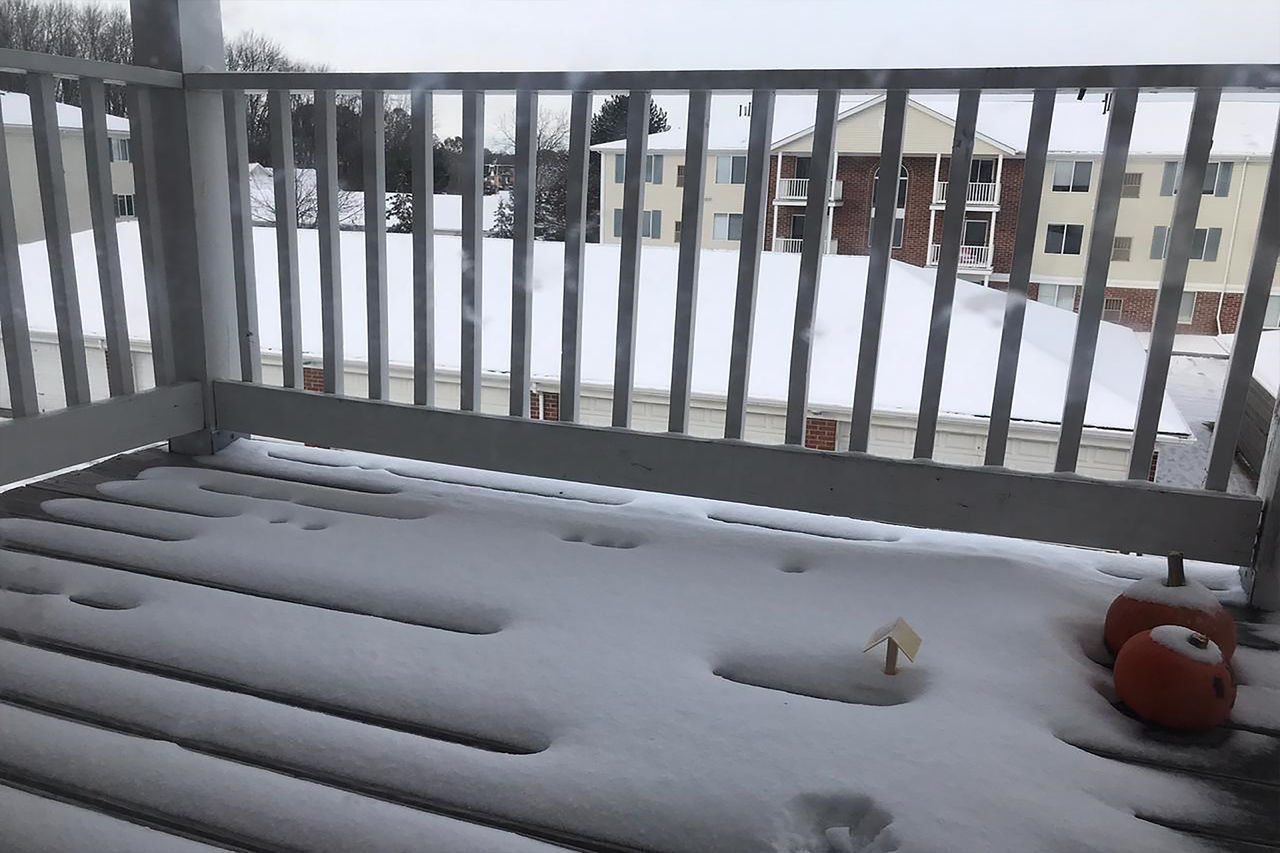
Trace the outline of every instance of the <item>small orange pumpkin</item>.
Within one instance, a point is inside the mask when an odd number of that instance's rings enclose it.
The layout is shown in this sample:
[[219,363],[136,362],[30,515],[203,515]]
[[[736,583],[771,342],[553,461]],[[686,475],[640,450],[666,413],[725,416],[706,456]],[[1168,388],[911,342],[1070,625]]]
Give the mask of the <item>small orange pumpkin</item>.
[[1107,613],[1104,628],[1104,641],[1109,651],[1116,655],[1131,637],[1143,631],[1162,625],[1179,625],[1207,635],[1219,648],[1224,659],[1230,661],[1236,647],[1236,629],[1234,621],[1215,596],[1203,585],[1185,578],[1182,553],[1174,552],[1169,555],[1167,579],[1147,578],[1134,583],[1114,600]]
[[1114,683],[1119,698],[1142,720],[1175,729],[1201,731],[1213,728],[1227,719],[1234,704],[1236,691],[1230,671],[1216,645],[1205,635],[1180,626],[1166,625],[1141,632],[1126,642],[1117,657],[1114,669]]

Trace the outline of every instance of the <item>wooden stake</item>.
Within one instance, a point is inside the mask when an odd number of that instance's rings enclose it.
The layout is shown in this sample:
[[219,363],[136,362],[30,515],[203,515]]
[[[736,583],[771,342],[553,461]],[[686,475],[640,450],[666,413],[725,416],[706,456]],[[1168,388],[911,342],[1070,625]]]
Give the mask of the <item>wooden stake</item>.
[[894,639],[888,638],[886,648],[886,656],[884,669],[884,673],[888,675],[895,675],[897,670],[897,663],[899,647],[897,643]]
[[1180,552],[1175,551],[1168,554],[1168,564],[1166,584],[1167,587],[1180,587],[1186,585],[1186,581],[1184,567],[1184,555]]

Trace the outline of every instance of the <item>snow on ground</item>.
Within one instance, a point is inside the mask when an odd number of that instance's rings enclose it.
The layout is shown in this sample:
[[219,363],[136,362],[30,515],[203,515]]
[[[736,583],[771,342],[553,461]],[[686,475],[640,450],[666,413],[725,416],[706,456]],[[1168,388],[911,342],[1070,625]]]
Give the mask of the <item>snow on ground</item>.
[[[852,400],[867,271],[867,257],[826,255],[816,313],[809,401],[811,408],[847,411]],[[1006,299],[1005,293],[968,282],[957,281],[941,400],[941,412],[980,417],[989,415]],[[874,407],[881,411],[918,411],[935,276],[935,272],[893,261],[890,271]],[[1060,420],[1077,316],[1073,313],[1030,301],[1012,411],[1014,419],[1054,423]],[[786,399],[799,263],[798,254],[763,254],[752,347],[749,393],[756,400],[782,401]],[[692,376],[694,394],[726,395],[738,252],[709,250],[701,258]],[[665,391],[670,381],[678,249],[674,247],[646,246],[643,252],[638,308],[635,388]],[[1132,428],[1146,357],[1132,330],[1108,322],[1101,325],[1085,425],[1127,430]],[[607,387],[613,383],[620,247],[614,243],[587,245],[583,313],[582,382]],[[563,244],[538,241],[534,247],[532,361],[533,379],[555,379],[559,376],[563,287]],[[483,369],[491,373],[509,372],[512,242],[489,238],[483,242]],[[438,366],[456,370],[460,362],[461,238],[437,235],[435,242],[436,353]],[[413,363],[411,234],[387,235],[390,361]],[[363,233],[343,232],[341,238],[345,348],[349,359],[364,359],[367,354]],[[280,336],[275,231],[269,228],[254,228],[261,347],[279,350]],[[317,233],[313,230],[298,231],[304,352],[322,352]],[[43,330],[55,329],[45,245],[35,242],[21,247],[31,327]],[[130,329],[135,336],[147,329],[137,223],[122,223],[119,230]],[[92,234],[73,237],[86,334],[101,334],[102,324]],[[1184,436],[1190,429],[1166,395],[1160,421],[1160,431]]]
[[[292,849],[481,851],[546,849],[525,838],[326,788],[318,779],[644,849],[677,853],[1181,851],[1200,850],[1196,840],[1135,817],[1135,812],[1187,821],[1232,815],[1233,805],[1210,784],[1092,755],[1064,741],[1144,748],[1135,723],[1111,707],[1110,672],[1100,665],[1102,616],[1127,579],[1161,574],[1162,561],[977,536],[948,534],[246,440],[208,460],[224,469],[160,468],[102,488],[117,503],[72,499],[46,502],[46,512],[75,523],[0,520],[0,539],[146,574],[0,550],[0,621],[7,639],[94,649],[139,660],[169,677],[0,641],[0,690],[44,703],[78,708],[147,733],[141,740],[0,704],[2,761]],[[883,652],[860,653],[870,631],[901,615],[925,638],[919,656],[892,679],[879,671]],[[1241,704],[1257,707],[1280,682],[1243,650]],[[1231,570],[1191,563],[1188,574],[1232,599],[1242,595]],[[1225,750],[1256,759],[1267,739],[1239,731]]]
[[1260,341],[1253,375],[1260,385],[1267,390],[1274,396],[1280,396],[1280,330],[1263,331]]
[[[253,221],[258,222],[275,222],[274,173],[273,168],[252,162],[249,166],[250,199]],[[433,198],[433,225],[437,233],[461,234],[462,216],[461,195],[435,194]],[[296,195],[301,212],[302,223],[313,228],[317,214],[316,169],[295,169]],[[364,223],[363,191],[338,190],[339,225],[343,228],[362,228]],[[501,201],[510,197],[509,190],[483,196],[482,202],[482,227],[487,233],[493,226],[497,210]],[[399,193],[386,193],[386,201],[389,209]]]

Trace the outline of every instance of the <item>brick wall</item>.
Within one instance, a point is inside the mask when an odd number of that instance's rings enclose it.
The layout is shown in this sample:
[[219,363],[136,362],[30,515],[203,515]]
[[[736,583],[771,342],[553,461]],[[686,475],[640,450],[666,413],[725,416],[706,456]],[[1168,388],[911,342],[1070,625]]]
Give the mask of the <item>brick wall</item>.
[[559,405],[559,396],[558,392],[542,392],[542,411],[544,420],[549,420],[558,421],[560,416]]
[[1221,325],[1221,334],[1233,334],[1236,330],[1243,301],[1243,294],[1237,293],[1230,293],[1222,296]]
[[805,424],[804,444],[806,448],[835,451],[836,447],[836,431],[837,427],[835,419],[808,417]]
[[539,394],[535,391],[529,391],[530,401],[530,407],[529,414],[530,418],[536,420],[541,418]]
[[323,368],[303,366],[303,390],[319,392],[324,392],[325,388],[324,381],[325,376]]

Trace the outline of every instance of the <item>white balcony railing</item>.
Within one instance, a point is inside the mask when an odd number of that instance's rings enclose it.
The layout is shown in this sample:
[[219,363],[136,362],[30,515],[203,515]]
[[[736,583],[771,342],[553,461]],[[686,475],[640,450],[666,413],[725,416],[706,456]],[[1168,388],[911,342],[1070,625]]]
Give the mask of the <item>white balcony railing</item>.
[[[998,204],[999,196],[999,185],[993,182],[972,182],[968,184],[966,195],[966,204],[974,206],[994,206]],[[945,204],[947,197],[947,183],[943,181],[936,181],[934,191],[934,204]]]
[[[798,253],[802,252],[803,238],[776,238],[774,245],[774,251],[786,253]],[[838,242],[834,239],[829,239],[824,248],[824,252],[830,254],[837,254]]]
[[[983,245],[978,246],[962,245],[960,249],[959,270],[991,270],[991,256],[990,247]],[[940,244],[934,243],[929,245],[928,264],[935,267],[938,263],[941,249]]]
[[[776,196],[779,201],[806,201],[808,196],[809,178],[778,178]],[[842,181],[836,180],[833,184],[828,201],[833,202],[842,201]]]
[[[8,419],[0,420],[0,485],[164,440],[175,453],[209,455],[245,434],[547,477],[913,525],[1151,553],[1183,552],[1190,558],[1250,567],[1255,599],[1280,607],[1280,481],[1264,478],[1261,495],[1226,494],[1271,278],[1251,275],[1201,490],[1102,482],[1076,476],[1104,304],[1101,297],[1081,305],[1060,422],[1054,475],[1004,472],[1024,328],[1022,311],[1005,313],[982,469],[933,462],[941,417],[948,324],[957,289],[940,287],[932,300],[926,353],[910,463],[868,454],[878,366],[897,354],[877,315],[866,314],[853,378],[847,454],[745,442],[751,371],[790,366],[782,421],[788,445],[804,442],[811,371],[831,366],[812,357],[829,315],[819,313],[819,260],[800,255],[791,338],[775,342],[778,358],[751,358],[756,312],[779,310],[778,294],[757,298],[766,210],[754,204],[742,211],[738,287],[714,299],[722,283],[698,292],[699,274],[715,282],[722,270],[682,250],[675,282],[667,433],[633,429],[638,383],[653,375],[637,369],[638,339],[652,333],[640,310],[643,170],[626,169],[617,321],[583,310],[584,293],[594,293],[586,242],[591,106],[595,92],[690,89],[691,125],[708,120],[713,95],[735,91],[818,90],[816,114],[834,123],[841,89],[886,93],[881,158],[900,159],[907,90],[959,91],[957,134],[972,137],[983,88],[1023,92],[1033,97],[1027,161],[1033,172],[1047,161],[1055,91],[1113,88],[1107,121],[1114,130],[1132,124],[1140,90],[1184,89],[1210,93],[1196,104],[1187,143],[1197,169],[1208,162],[1218,90],[1275,88],[1275,68],[1268,65],[605,72],[185,72],[223,54],[219,4],[134,0],[135,55],[165,67],[120,65],[0,48],[0,69],[26,75],[40,204],[47,223],[48,275],[56,332],[62,383],[37,370],[27,307],[37,269],[17,262],[17,214],[0,133],[0,328]],[[481,216],[464,215],[456,265],[437,264],[425,217],[415,217],[411,252],[388,258],[382,117],[387,97],[408,101],[416,141],[427,140],[436,96],[461,99],[463,211],[483,211],[486,95],[515,92],[517,136],[513,209],[520,210],[509,251],[484,238]],[[293,210],[295,187],[293,91],[314,91],[318,223],[301,252],[295,215],[277,216],[274,264],[257,266],[250,194],[246,97],[265,91],[277,210]],[[366,231],[362,318],[369,318],[361,394],[345,394],[344,289],[338,199],[336,92],[360,91]],[[538,92],[572,92],[566,240],[562,252],[534,252]],[[82,99],[89,216],[101,262],[96,288],[76,278],[56,95],[63,79],[75,79]],[[557,425],[530,418],[535,257],[563,259]],[[724,384],[725,441],[690,436],[695,303],[698,318],[732,331]],[[140,259],[124,268],[113,211],[105,87],[127,86]],[[1156,443],[1176,320],[1163,305],[1155,323],[1132,431],[1129,477],[1146,480]],[[606,322],[614,357],[610,428],[581,422],[585,324]],[[1111,245],[1129,134],[1109,136],[1089,245]],[[889,292],[889,240],[870,248],[865,274],[848,258],[822,287],[859,287],[859,302],[878,312]],[[100,289],[107,399],[91,384],[80,295]],[[503,327],[483,302],[484,254],[492,269],[511,259],[510,323]],[[413,402],[391,401],[391,341],[412,340]],[[1170,259],[1186,261],[1195,224],[1195,205],[1180,205],[1171,222]],[[430,204],[430,147],[412,146],[414,206]],[[155,389],[138,390],[129,340],[147,334]],[[1261,216],[1240,224],[1270,237],[1280,165],[1276,150]],[[437,347],[458,377],[457,405],[436,406]],[[279,330],[279,371],[264,383],[260,329]],[[709,215],[699,181],[688,181],[681,196],[687,222]],[[1033,205],[1016,212],[1024,260],[1037,250]],[[1251,250],[1253,270],[1274,270],[1280,244],[1260,238]],[[990,248],[965,245],[959,267],[966,272],[990,272]],[[806,178],[779,180],[778,197],[795,206],[808,195]],[[322,358],[324,390],[304,389],[304,356]],[[625,156],[638,162],[647,128],[631,121]],[[1097,297],[1106,286],[1106,268],[1090,264],[1082,288]],[[829,175],[838,152],[817,144],[812,174]],[[766,191],[764,170],[751,170],[744,188],[755,198]],[[433,332],[449,311],[457,349]],[[305,315],[317,334],[303,343],[304,291],[317,297]],[[67,407],[48,406],[45,388],[61,384]],[[145,301],[147,322],[136,328],[125,309]],[[1276,471],[1280,439],[1273,438],[1263,472]],[[507,417],[489,413],[503,402],[487,392],[504,383]],[[481,362],[481,351],[511,353],[507,362]],[[259,285],[280,295],[259,305]],[[445,281],[459,297],[435,299]],[[839,204],[843,186],[833,181],[829,198]],[[706,149],[706,135],[692,134],[691,146]]]

